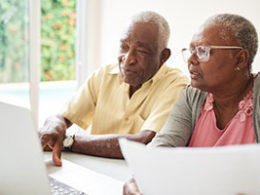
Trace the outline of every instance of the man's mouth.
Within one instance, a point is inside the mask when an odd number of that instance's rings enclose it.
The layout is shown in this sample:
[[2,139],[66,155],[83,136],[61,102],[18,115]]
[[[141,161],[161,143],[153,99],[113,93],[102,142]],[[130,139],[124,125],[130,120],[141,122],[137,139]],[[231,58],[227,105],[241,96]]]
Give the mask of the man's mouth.
[[128,68],[121,67],[121,70],[125,75],[136,74],[136,71],[132,70]]

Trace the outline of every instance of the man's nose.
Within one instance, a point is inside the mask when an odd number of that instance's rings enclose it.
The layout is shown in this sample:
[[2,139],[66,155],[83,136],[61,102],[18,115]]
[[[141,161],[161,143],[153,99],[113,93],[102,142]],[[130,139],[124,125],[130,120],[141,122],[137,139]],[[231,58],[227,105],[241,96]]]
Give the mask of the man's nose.
[[134,50],[130,50],[125,54],[124,58],[124,62],[125,66],[128,66],[136,64],[137,60],[136,56],[136,52]]

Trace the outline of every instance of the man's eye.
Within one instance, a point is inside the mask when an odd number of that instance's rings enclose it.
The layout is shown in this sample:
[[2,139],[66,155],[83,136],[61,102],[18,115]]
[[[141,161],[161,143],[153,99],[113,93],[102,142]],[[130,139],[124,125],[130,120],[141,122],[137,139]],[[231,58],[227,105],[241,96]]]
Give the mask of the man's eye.
[[137,52],[140,53],[144,54],[148,54],[148,52],[147,51],[138,49]]

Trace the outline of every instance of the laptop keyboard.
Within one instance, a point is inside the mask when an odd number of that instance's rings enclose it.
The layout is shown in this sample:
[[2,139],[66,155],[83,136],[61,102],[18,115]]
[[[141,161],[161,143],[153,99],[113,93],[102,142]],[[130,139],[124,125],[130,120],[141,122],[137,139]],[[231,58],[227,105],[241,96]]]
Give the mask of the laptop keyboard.
[[61,182],[60,182],[57,180],[51,177],[49,177],[49,181],[51,189],[51,194],[54,195],[87,195],[87,194],[72,187]]

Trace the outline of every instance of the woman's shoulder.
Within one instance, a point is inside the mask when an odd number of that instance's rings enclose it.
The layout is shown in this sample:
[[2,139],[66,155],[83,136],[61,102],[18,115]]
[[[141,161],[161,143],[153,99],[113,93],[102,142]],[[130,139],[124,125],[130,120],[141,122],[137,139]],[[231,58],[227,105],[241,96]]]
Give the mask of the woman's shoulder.
[[258,72],[258,73],[253,75],[254,79],[254,85],[258,85],[259,87],[260,83],[260,72]]
[[178,97],[177,104],[180,105],[185,105],[195,110],[201,106],[204,102],[207,96],[207,92],[205,92],[191,86],[192,85],[187,85],[182,91],[179,98]]
[[204,99],[207,95],[207,92],[202,91],[199,89],[192,87],[190,84],[186,86],[184,90],[186,95],[188,99],[192,100],[196,100],[196,99],[198,100],[202,98],[204,101]]
[[260,98],[260,89],[259,91],[260,87],[260,72],[254,75],[254,84],[253,89],[254,97],[255,101],[256,101],[258,102]]

